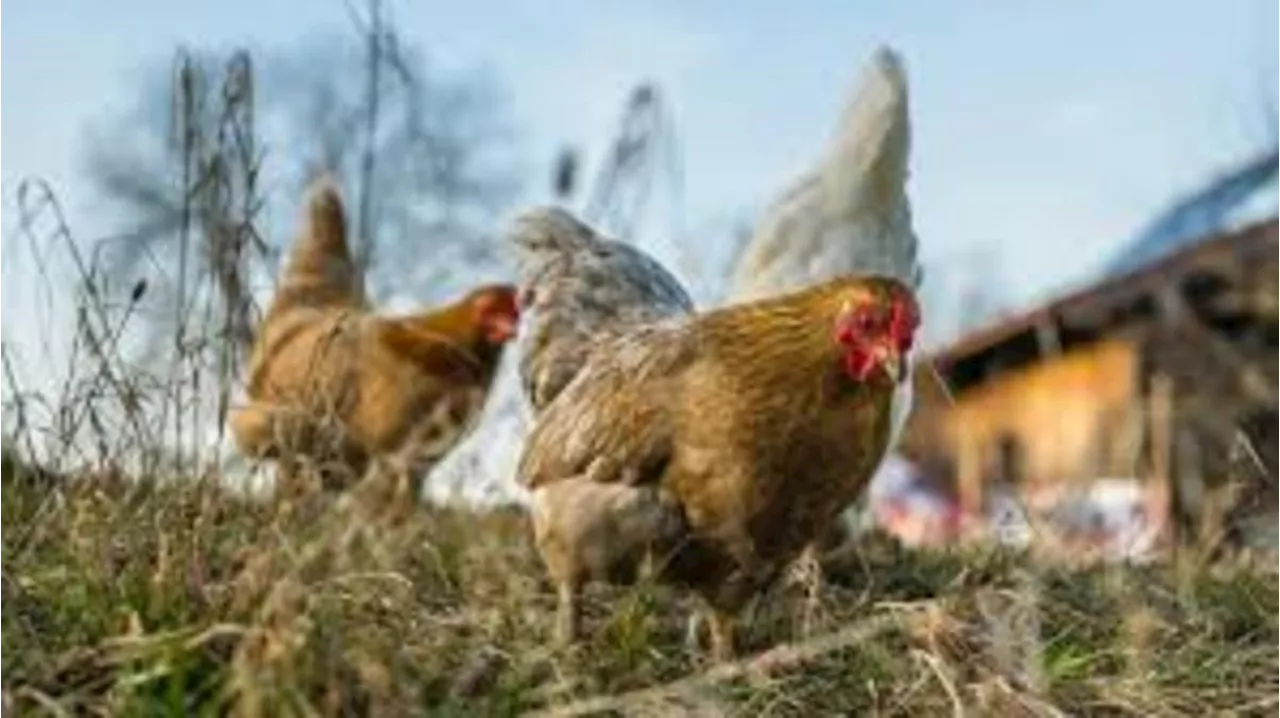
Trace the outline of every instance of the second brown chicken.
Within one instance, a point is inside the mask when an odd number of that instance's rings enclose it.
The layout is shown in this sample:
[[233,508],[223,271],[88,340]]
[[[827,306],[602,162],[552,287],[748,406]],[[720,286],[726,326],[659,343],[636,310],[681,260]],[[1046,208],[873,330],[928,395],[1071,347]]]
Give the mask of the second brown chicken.
[[373,313],[364,297],[346,240],[346,222],[341,199],[332,181],[321,181],[309,194],[305,226],[292,251],[280,285],[256,337],[246,384],[247,403],[232,410],[228,424],[243,454],[278,461],[277,481],[290,481],[299,463],[316,463],[327,486],[342,487],[363,474],[373,460],[386,460],[401,478],[416,477],[451,449],[467,431],[484,402],[501,350],[516,331],[517,313],[513,288],[506,285],[482,286],[449,306],[402,316]]

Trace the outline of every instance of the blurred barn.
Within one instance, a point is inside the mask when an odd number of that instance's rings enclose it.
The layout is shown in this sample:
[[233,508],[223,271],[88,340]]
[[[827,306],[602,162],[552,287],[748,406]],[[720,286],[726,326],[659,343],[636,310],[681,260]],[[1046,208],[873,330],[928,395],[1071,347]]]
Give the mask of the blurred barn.
[[1200,540],[1274,544],[1276,527],[1277,383],[1277,223],[1275,217],[1228,231],[1213,231],[1231,222],[1232,213],[1264,189],[1274,201],[1277,156],[1270,151],[1180,203],[1137,238],[1095,284],[969,334],[933,353],[917,370],[917,403],[902,451],[954,488],[967,515],[990,515],[997,498],[1016,494],[1032,513],[1050,516],[1100,482],[1128,481],[1136,487],[1135,515],[1177,542]]

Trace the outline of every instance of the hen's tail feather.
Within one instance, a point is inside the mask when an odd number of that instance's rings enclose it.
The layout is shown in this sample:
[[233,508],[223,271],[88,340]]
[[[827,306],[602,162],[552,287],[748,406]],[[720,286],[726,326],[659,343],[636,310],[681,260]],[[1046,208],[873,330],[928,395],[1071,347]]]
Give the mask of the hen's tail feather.
[[348,246],[346,214],[337,180],[329,175],[324,175],[314,182],[309,190],[302,231],[294,243],[272,305],[275,312],[296,306],[318,307],[339,306],[360,306],[365,303],[360,278]]
[[794,290],[841,275],[871,274],[893,277],[917,288],[922,278],[906,189],[910,143],[907,81],[901,58],[891,48],[877,48],[861,77],[858,86],[820,160],[809,173],[799,179],[763,216],[738,265],[733,289],[737,299],[751,299]]
[[[893,230],[880,236],[882,247],[868,251],[868,272],[889,274],[918,289],[923,273],[918,262],[918,240],[912,228],[910,206],[906,191],[911,143],[908,84],[904,64],[898,53],[888,47],[879,47],[861,78],[860,88],[846,109],[827,155],[827,165],[821,173],[826,187],[827,203],[834,205],[834,214],[852,214],[860,210],[881,215],[881,220]],[[879,267],[871,260],[873,256],[881,260]]]

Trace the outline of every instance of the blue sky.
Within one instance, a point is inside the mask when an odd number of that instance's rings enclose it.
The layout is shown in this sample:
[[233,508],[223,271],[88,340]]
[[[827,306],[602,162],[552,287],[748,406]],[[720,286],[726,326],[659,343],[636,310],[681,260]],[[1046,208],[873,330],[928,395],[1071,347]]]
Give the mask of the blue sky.
[[[401,34],[421,41],[439,62],[487,69],[505,88],[530,168],[541,170],[562,141],[580,141],[597,148],[612,130],[628,87],[644,76],[657,79],[672,104],[684,162],[684,227],[756,211],[815,156],[872,47],[886,41],[903,52],[912,84],[915,137],[911,191],[925,259],[944,264],[965,255],[1000,256],[993,279],[1022,301],[1082,280],[1170,199],[1274,137],[1265,102],[1276,97],[1277,5],[1274,0],[1075,2],[721,2],[604,3],[577,0],[444,3],[392,2]],[[349,31],[350,22],[343,2],[98,0],[11,0],[0,48],[4,96],[2,185],[5,235],[11,233],[13,192],[21,177],[49,178],[65,198],[76,233],[94,235],[81,156],[86,124],[133,105],[142,73],[170,56],[176,44],[284,48],[317,34]],[[13,244],[5,242],[11,268],[22,265]],[[22,299],[6,287],[11,312]]]

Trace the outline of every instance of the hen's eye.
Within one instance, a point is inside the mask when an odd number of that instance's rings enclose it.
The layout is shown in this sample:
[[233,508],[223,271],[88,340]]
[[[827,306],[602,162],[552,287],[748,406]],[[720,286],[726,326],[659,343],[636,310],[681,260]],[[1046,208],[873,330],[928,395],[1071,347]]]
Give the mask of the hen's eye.
[[860,333],[868,333],[874,330],[876,323],[875,318],[869,313],[864,312],[858,314],[855,318],[855,326]]

